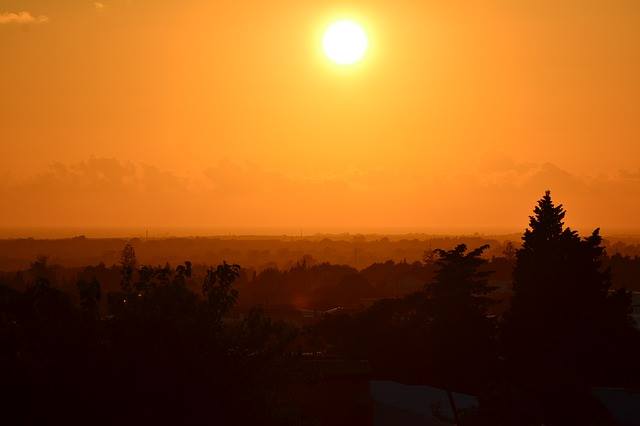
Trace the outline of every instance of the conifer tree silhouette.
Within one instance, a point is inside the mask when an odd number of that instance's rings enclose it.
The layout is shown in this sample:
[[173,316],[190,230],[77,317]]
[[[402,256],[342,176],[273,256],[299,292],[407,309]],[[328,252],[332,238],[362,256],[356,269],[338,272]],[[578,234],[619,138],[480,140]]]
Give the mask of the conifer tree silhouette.
[[513,296],[510,311],[505,315],[503,338],[510,379],[520,387],[528,389],[543,407],[539,412],[546,413],[542,421],[547,424],[556,424],[575,419],[577,409],[586,416],[594,415],[596,408],[589,409],[590,399],[589,387],[599,383],[610,385],[617,380],[614,366],[618,352],[609,350],[609,346],[629,348],[633,338],[628,315],[629,309],[625,291],[611,292],[611,273],[601,265],[605,252],[598,228],[585,239],[564,224],[566,212],[562,205],[555,205],[548,190],[543,198],[539,200],[523,237],[523,245],[517,252],[513,280]]

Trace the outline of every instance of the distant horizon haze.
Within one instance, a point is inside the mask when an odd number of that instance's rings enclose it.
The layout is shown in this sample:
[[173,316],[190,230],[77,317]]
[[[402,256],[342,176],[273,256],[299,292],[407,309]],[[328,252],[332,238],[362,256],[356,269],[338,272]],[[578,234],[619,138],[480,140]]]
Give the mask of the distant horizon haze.
[[[364,237],[368,239],[383,238],[391,238],[395,239],[408,238],[427,239],[435,237],[488,237],[509,240],[519,240],[526,226],[521,229],[480,227],[474,229],[470,227],[431,228],[304,228],[232,227],[228,228],[208,227],[88,227],[60,226],[62,227],[0,227],[0,239],[66,239],[82,237],[97,239],[109,238],[124,239],[136,239],[201,238],[276,239],[280,238],[291,239],[307,238],[350,239]],[[600,228],[605,238],[633,238],[640,237],[640,229]],[[598,227],[586,226],[573,228],[584,236]]]

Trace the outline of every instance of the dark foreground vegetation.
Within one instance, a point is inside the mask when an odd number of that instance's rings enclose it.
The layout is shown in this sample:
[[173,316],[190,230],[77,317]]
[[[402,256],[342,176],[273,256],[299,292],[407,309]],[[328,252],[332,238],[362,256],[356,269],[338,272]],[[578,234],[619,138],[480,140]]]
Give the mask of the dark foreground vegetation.
[[[595,386],[631,388],[640,387],[640,336],[631,317],[631,293],[621,287],[639,280],[630,258],[607,257],[598,230],[584,239],[563,224],[565,212],[547,194],[538,202],[520,248],[505,247],[504,256],[487,258],[488,246],[428,250],[422,262],[377,264],[362,270],[328,264],[314,265],[308,257],[284,272],[272,267],[258,272],[223,263],[215,267],[193,266],[189,261],[176,267],[138,265],[133,247],[126,245],[116,267],[89,267],[77,273],[73,289],[58,282],[60,274],[41,257],[25,272],[3,275],[0,291],[0,375],[3,385],[2,424],[102,424],[106,425],[175,424],[185,425],[242,424],[318,425],[327,423],[304,409],[300,390],[318,378],[311,359],[367,360],[369,378],[428,385],[479,396],[480,406],[458,419],[462,425],[615,425],[609,412],[591,395]],[[313,320],[288,319],[274,308],[287,304],[304,309]],[[339,418],[330,424],[360,424],[356,419],[341,423]]]

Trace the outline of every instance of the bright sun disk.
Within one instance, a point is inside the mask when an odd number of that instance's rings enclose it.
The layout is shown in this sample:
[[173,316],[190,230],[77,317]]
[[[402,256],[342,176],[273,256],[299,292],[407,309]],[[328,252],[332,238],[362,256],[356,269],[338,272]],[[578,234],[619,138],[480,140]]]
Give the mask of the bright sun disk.
[[323,39],[323,46],[326,56],[335,63],[341,65],[348,65],[353,64],[361,60],[364,56],[368,47],[368,41],[366,33],[358,23],[350,20],[341,20],[333,23],[326,29]]

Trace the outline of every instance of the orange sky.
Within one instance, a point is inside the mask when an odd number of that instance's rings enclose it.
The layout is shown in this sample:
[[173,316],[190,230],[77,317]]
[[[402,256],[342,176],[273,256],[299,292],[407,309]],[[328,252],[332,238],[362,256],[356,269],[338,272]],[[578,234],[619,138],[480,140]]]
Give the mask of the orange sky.
[[[640,203],[640,2],[634,0],[365,1],[333,4],[327,1],[127,0],[0,0],[0,223],[4,226],[206,226],[220,228],[357,229],[522,229],[535,200],[549,187],[568,208],[570,224],[618,229],[639,229]],[[321,29],[339,15],[359,19],[365,26],[372,44],[365,61],[346,71],[330,65],[319,52]]]

